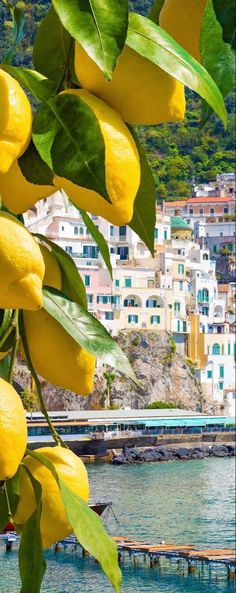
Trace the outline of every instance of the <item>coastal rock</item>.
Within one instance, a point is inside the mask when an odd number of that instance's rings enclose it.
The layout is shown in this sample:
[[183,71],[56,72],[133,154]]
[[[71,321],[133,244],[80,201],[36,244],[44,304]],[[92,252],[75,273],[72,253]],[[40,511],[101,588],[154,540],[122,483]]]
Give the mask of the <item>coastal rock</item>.
[[122,454],[114,456],[111,462],[114,464],[130,463],[151,462],[157,462],[170,461],[174,459],[178,460],[201,459],[207,458],[210,455],[216,457],[230,457],[236,454],[236,447],[232,445],[213,445],[212,447],[208,446],[190,448],[184,447],[175,448],[161,447],[154,447],[146,449],[144,451],[133,448],[133,449],[126,447],[123,449]]

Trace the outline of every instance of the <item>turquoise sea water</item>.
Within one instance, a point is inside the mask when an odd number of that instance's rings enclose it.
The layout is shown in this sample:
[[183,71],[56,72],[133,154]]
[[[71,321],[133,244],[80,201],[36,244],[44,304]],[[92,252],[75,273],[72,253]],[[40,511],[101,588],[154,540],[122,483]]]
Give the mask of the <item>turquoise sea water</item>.
[[[111,519],[108,524],[111,532],[150,542],[157,543],[161,541],[210,547],[230,547],[234,545],[235,503],[234,505],[235,459],[213,459],[157,464],[146,464],[127,466],[113,466],[106,464],[88,465],[91,488],[91,497],[95,500],[112,500],[114,509],[119,521],[119,526]],[[194,574],[182,574],[176,570],[176,565],[167,561],[161,561],[161,573],[158,568],[152,569],[142,563],[137,568],[129,560],[122,566],[123,574],[123,582],[122,593],[234,593],[235,583],[226,579],[226,570],[212,569],[211,579],[207,568],[200,576],[199,570]],[[56,554],[52,551],[47,552],[48,567],[42,591],[46,593],[112,593],[111,587],[92,558],[81,559],[81,552],[64,552]],[[19,593],[20,587],[17,572],[17,556],[16,551],[6,555],[4,548],[0,548],[0,593]]]

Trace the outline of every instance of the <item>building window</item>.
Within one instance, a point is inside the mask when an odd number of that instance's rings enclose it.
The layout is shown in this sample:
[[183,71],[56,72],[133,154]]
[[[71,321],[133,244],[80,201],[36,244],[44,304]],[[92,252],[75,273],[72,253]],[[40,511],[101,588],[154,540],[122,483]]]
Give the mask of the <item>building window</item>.
[[177,323],[177,332],[180,332],[180,320],[178,320]]
[[183,332],[187,332],[187,322],[185,321],[183,321]]
[[183,289],[183,281],[179,281],[179,290],[182,291]]
[[220,355],[220,345],[217,343],[216,342],[213,346],[212,353],[214,355]]
[[189,214],[191,214],[192,216],[193,212],[193,209],[191,209],[193,208],[189,209]]
[[127,236],[126,235],[126,229],[127,229],[126,225],[124,226],[120,226],[119,229],[119,235],[123,237]]
[[174,308],[175,312],[180,312],[181,305],[180,302],[175,302],[174,304]]
[[228,355],[232,354],[231,353],[231,343],[228,343]]
[[168,234],[167,230],[164,230],[164,240],[167,240],[168,238]]
[[226,215],[229,211],[228,207],[224,207],[224,212]]
[[202,309],[202,315],[204,316],[208,316],[209,312],[209,308],[205,306],[203,306]]
[[66,227],[62,226],[61,227],[61,231],[64,231],[64,228]]
[[118,287],[120,286],[120,280],[119,279],[115,279],[115,286]]
[[213,245],[213,253],[217,253],[217,246],[215,245]]
[[86,295],[87,297],[87,302],[88,304],[92,304],[93,302],[93,294],[88,294]]
[[204,214],[204,211],[201,207],[199,210],[199,214]]
[[157,239],[158,239],[158,228],[155,228],[154,233],[154,238]]
[[130,278],[125,278],[125,286],[126,288],[130,288],[132,285],[132,279]]
[[74,228],[74,235],[78,235],[78,228],[76,225]]
[[97,295],[97,303],[99,303],[106,304],[111,303],[111,295]]
[[160,316],[154,315],[152,315],[151,318],[151,324],[160,324]]
[[184,274],[184,265],[183,264],[179,264],[178,267],[178,274]]
[[222,345],[222,355],[224,355],[224,345]]
[[224,378],[224,365],[220,365],[219,368],[219,376],[220,378]]
[[106,311],[105,314],[105,320],[113,320],[113,312],[109,311],[111,312]]
[[154,280],[152,279],[148,279],[147,282],[147,287],[149,288],[153,288],[154,286]]
[[168,308],[170,309],[174,308],[172,306],[172,304],[168,304]]
[[223,390],[224,388],[224,383],[223,382],[219,382],[219,390]]
[[210,208],[210,214],[214,215],[215,213],[215,209],[214,208]]
[[66,246],[65,251],[68,253],[72,254],[73,249],[72,246]]
[[131,324],[137,324],[138,322],[138,315],[128,315],[128,323]]
[[114,227],[112,224],[110,227],[110,236],[113,237],[114,235]]
[[116,248],[112,247],[111,246],[110,251],[111,254],[115,254],[116,252]]
[[[80,235],[84,235],[84,228],[82,227],[80,227],[79,231]],[[75,233],[78,234],[78,233],[79,232]]]
[[207,373],[207,378],[210,378],[208,379],[212,378],[212,370],[208,370]]
[[203,260],[205,261],[209,259],[208,255],[209,254],[205,253],[203,255]]
[[84,279],[85,286],[90,286],[91,282],[91,278],[90,275],[86,275],[85,274]]

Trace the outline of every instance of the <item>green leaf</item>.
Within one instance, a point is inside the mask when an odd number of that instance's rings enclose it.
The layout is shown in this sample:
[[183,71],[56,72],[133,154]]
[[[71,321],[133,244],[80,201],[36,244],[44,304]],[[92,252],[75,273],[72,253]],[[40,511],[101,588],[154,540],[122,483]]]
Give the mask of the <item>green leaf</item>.
[[[217,85],[224,97],[235,87],[235,56],[231,46],[223,41],[222,34],[222,29],[215,15],[213,7],[212,0],[208,0],[202,22],[200,42],[201,60],[203,65],[209,73]],[[213,110],[204,100],[202,106],[201,123],[204,124],[213,112]]]
[[36,149],[32,141],[31,142],[28,148],[24,153],[18,160],[18,164],[25,178],[31,183],[39,185],[52,185],[52,194],[56,189],[53,184],[54,173],[42,159]]
[[11,322],[12,314],[12,310],[10,309],[0,309],[0,339],[2,338],[9,326]]
[[8,358],[6,356],[5,358],[0,360],[0,377],[5,380],[9,379],[8,378],[9,366]]
[[105,174],[105,145],[98,121],[92,110],[83,100],[72,94],[63,94],[50,100],[45,104],[39,107],[35,116],[33,127],[33,141],[41,157],[56,174],[84,187],[95,190],[110,202],[106,187]]
[[6,482],[8,496],[11,510],[11,514],[14,515],[18,504],[20,492],[20,471],[21,471],[20,467],[19,467],[15,475],[10,479]]
[[19,44],[25,35],[25,20],[24,13],[20,9],[15,6],[16,7],[10,7],[11,15],[12,13],[13,23],[13,36],[12,45],[4,59],[4,63],[10,63],[13,57],[18,44]]
[[180,46],[163,30],[157,25],[150,20],[138,14],[130,13],[128,35],[126,43],[134,50],[144,57],[148,59],[178,80],[199,94],[202,98],[206,100],[226,125],[227,117],[226,111],[223,99],[221,94],[215,83],[203,66],[192,57]]
[[156,218],[156,205],[155,184],[152,172],[147,160],[145,152],[138,139],[137,135],[133,129],[129,127],[131,133],[135,141],[139,153],[141,169],[141,180],[138,192],[134,204],[134,210],[133,217],[128,226],[136,233],[148,248],[151,254],[154,256],[154,234]]
[[36,35],[33,50],[33,62],[36,70],[48,78],[58,83],[62,80],[66,70],[71,52],[73,48],[73,40],[67,31],[66,31],[53,7],[52,6],[47,14],[41,22]]
[[9,521],[10,519],[8,513],[8,508],[6,496],[5,488],[2,483],[2,485],[0,485],[0,533],[1,533]]
[[235,25],[236,21],[235,6],[235,0],[213,0],[213,5],[216,16],[223,30],[223,40],[231,45],[231,46],[235,51],[236,43],[236,36]]
[[28,455],[45,465],[51,472],[57,482],[60,489],[64,506],[68,520],[80,544],[98,560],[104,572],[112,584],[116,592],[119,593],[121,580],[121,572],[118,565],[117,547],[115,543],[106,532],[102,522],[98,515],[92,511],[84,500],[69,489],[63,480],[60,479],[53,465],[47,457],[35,451],[27,450]]
[[44,308],[50,315],[60,323],[71,337],[86,350],[127,376],[137,383],[138,383],[132,368],[127,358],[116,342],[112,338],[103,325],[87,311],[83,309],[80,305],[71,301],[67,298],[61,292],[51,288],[43,289],[44,297]]
[[52,0],[55,9],[63,25],[69,32],[73,38],[77,40],[88,54],[97,64],[104,73],[107,78],[111,78],[114,69],[118,58],[124,46],[127,32],[128,20],[128,0],[70,0],[70,2],[63,0]]
[[99,231],[94,223],[87,213],[83,210],[78,208],[83,219],[92,237],[93,237],[97,244],[99,248],[101,254],[104,260],[112,278],[112,268],[110,258],[110,254],[108,245],[101,232]]
[[54,95],[55,95],[56,87],[55,83],[52,82],[36,71],[28,69],[24,67],[17,67],[6,64],[2,64],[1,67],[3,69],[7,72],[29,91],[35,97],[40,101],[45,101]]
[[159,19],[162,8],[165,2],[165,0],[155,0],[151,10],[149,14],[149,18],[157,24],[159,24]]
[[118,558],[117,547],[115,543],[107,533],[99,516],[93,511],[89,507],[81,498],[68,488],[66,484],[59,478],[61,493],[68,520],[80,544],[99,561],[102,569],[112,584],[116,593],[119,593],[121,582],[121,572],[118,563]]
[[26,466],[22,465],[22,471],[26,471],[31,481],[34,491],[36,499],[36,509],[24,526],[21,535],[21,540],[19,550],[19,566],[22,585],[20,593],[40,593],[41,585],[44,574],[46,568],[46,564],[43,553],[40,529],[40,523],[42,508],[42,503],[41,499],[42,489],[40,483],[35,479]]
[[43,242],[49,245],[52,250],[53,254],[57,260],[60,268],[62,279],[62,291],[67,297],[80,305],[85,309],[87,309],[87,302],[86,293],[83,281],[73,260],[70,255],[66,252],[59,246],[55,243],[51,241],[46,237],[40,234],[35,235]]

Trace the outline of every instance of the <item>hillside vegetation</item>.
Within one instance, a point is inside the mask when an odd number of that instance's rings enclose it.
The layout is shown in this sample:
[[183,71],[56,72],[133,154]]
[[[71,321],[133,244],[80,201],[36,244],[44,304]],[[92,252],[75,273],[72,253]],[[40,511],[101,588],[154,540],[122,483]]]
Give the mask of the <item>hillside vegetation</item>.
[[[213,116],[202,131],[199,126],[200,114],[200,101],[195,94],[187,90],[187,117],[183,124],[168,124],[150,127],[139,127],[138,132],[141,140],[148,152],[148,157],[156,180],[157,194],[158,199],[171,199],[184,197],[191,195],[193,182],[198,183],[215,179],[218,173],[234,171],[235,162],[234,157],[235,133],[235,96],[233,92],[227,97],[228,121],[228,127],[226,131],[217,116]],[[26,34],[14,58],[14,64],[30,67],[32,59],[32,42],[38,25],[48,9],[50,2],[46,0],[42,0],[38,2],[22,1],[16,4],[25,10],[27,19]],[[10,44],[12,24],[7,10],[0,5],[0,27],[5,20],[5,33],[0,40],[0,61],[2,61]],[[149,0],[131,0],[131,9],[146,15],[153,3]]]

